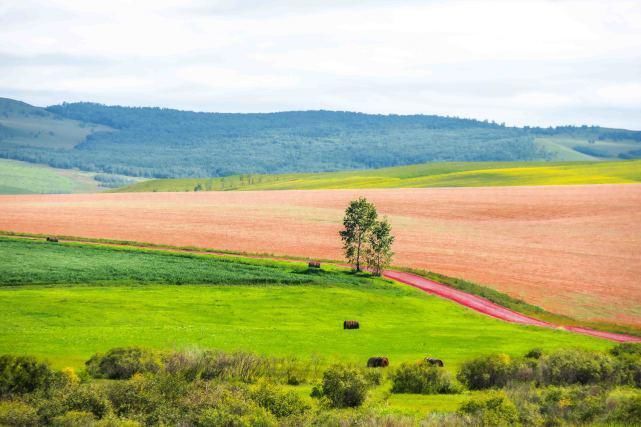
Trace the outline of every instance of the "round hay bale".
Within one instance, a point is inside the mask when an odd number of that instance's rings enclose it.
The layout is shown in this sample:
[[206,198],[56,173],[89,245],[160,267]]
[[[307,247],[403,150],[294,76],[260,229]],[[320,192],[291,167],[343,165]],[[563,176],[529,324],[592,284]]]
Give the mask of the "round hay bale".
[[354,320],[345,320],[343,323],[343,328],[346,329],[359,329],[360,327],[360,325],[358,321]]

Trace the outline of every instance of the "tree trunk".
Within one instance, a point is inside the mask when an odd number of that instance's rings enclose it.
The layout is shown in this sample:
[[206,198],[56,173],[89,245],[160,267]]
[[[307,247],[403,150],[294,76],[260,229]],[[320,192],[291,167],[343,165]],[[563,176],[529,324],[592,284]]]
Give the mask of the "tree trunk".
[[360,255],[361,241],[361,237],[359,232],[359,234],[357,246],[356,265],[356,271],[358,272],[362,271],[360,269]]

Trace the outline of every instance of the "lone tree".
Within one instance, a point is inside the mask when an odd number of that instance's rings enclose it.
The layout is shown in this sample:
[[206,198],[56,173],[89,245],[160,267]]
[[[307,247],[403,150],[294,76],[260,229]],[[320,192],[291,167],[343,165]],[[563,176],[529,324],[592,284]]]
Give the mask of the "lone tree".
[[383,220],[375,222],[367,236],[366,257],[367,264],[369,268],[375,276],[380,276],[383,270],[388,266],[391,261],[393,254],[391,247],[394,241],[394,236],[391,235],[391,226],[386,217]]
[[361,260],[364,254],[364,245],[367,239],[368,234],[376,222],[377,214],[375,206],[367,201],[366,199],[361,197],[357,200],[351,201],[346,210],[343,221],[344,229],[340,231],[340,235],[343,242],[343,246],[346,258],[354,266],[357,272],[361,272]]
[[378,276],[391,261],[393,253],[390,249],[395,239],[391,234],[391,227],[386,217],[382,221],[377,220],[378,216],[375,206],[364,198],[360,198],[348,204],[343,222],[344,228],[340,233],[344,246],[345,257],[354,266],[356,271],[360,273],[363,260],[373,274]]

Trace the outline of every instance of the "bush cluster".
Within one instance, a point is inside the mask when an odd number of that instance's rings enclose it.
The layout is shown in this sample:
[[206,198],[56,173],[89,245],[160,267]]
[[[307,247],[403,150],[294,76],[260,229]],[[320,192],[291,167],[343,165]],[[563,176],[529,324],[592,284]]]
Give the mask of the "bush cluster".
[[151,351],[135,347],[128,348],[118,348],[112,349],[104,354],[96,354],[89,359],[85,365],[88,373],[95,378],[116,379],[130,379],[135,373],[157,372],[160,368],[160,364],[157,358]]
[[46,363],[38,362],[34,357],[23,356],[1,355],[0,358],[0,397],[4,397],[18,394],[22,394],[32,392],[38,389],[42,389],[50,385],[54,378],[54,374]]
[[464,403],[459,409],[459,413],[467,416],[474,420],[474,424],[482,426],[499,426],[516,425],[519,421],[519,413],[514,403],[503,393],[498,392],[483,397],[472,399]]
[[357,407],[363,403],[366,397],[368,389],[370,385],[360,369],[339,365],[334,365],[324,372],[321,387],[316,388],[312,394],[315,397],[323,397],[330,407],[338,408]]
[[512,359],[506,355],[493,355],[480,357],[463,363],[456,378],[470,390],[479,390],[493,388],[502,388],[512,383],[534,382],[540,386],[555,385],[559,386],[596,384],[613,386],[618,385],[641,386],[641,356],[637,352],[637,346],[631,344],[616,347],[608,354],[578,349],[563,349],[547,354],[532,351],[523,358]]
[[463,364],[457,375],[457,379],[468,388],[471,390],[477,390],[491,388],[501,388],[505,386],[512,377],[514,373],[514,366],[510,357],[503,354],[480,357]]
[[432,366],[424,362],[412,364],[407,362],[401,365],[391,374],[392,386],[392,393],[442,394],[458,393],[459,389],[452,383],[449,373],[444,369]]
[[495,355],[478,358],[464,363],[458,373],[457,378],[471,390],[496,389],[483,397],[464,403],[459,412],[459,423],[477,425],[519,425],[536,426],[559,425],[641,425],[641,397],[639,375],[641,368],[641,344],[622,344],[613,348],[609,354],[576,349],[564,349],[547,354],[538,350],[529,352],[525,358],[511,359],[504,355]]

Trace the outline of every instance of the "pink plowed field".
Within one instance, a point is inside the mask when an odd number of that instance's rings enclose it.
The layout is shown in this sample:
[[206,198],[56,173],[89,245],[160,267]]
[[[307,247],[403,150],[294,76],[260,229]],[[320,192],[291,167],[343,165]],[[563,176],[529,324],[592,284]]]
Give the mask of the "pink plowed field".
[[344,207],[350,199],[363,195],[375,202],[380,212],[390,217],[396,235],[395,264],[423,268],[485,284],[550,310],[586,320],[600,320],[641,326],[641,184],[591,186],[342,190],[239,192],[155,193],[0,196],[0,230],[71,235],[142,241],[175,245],[190,245],[244,251],[340,259],[340,242],[337,236]]

